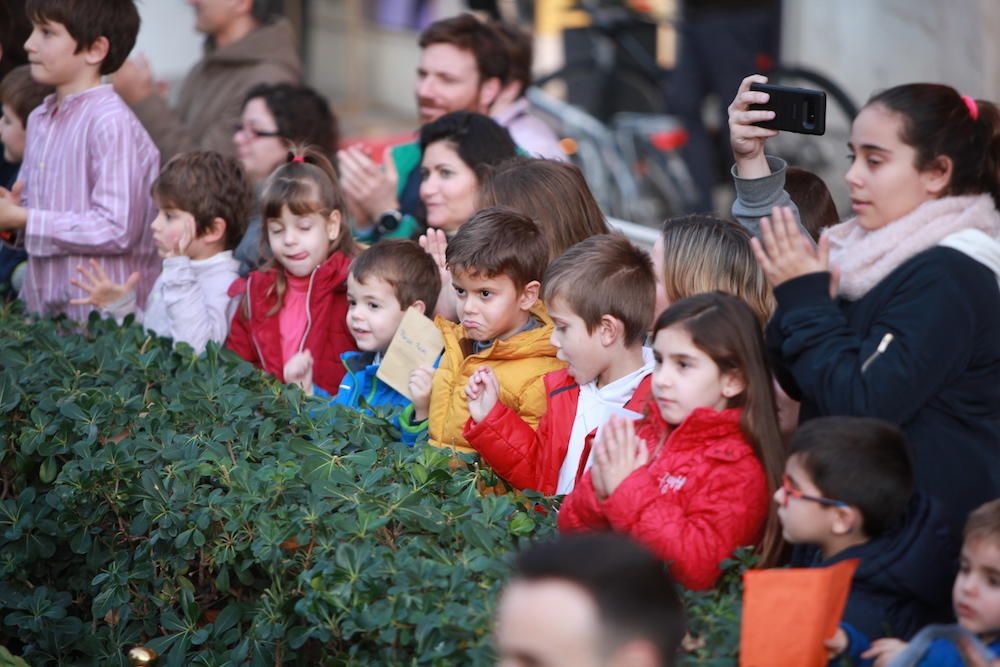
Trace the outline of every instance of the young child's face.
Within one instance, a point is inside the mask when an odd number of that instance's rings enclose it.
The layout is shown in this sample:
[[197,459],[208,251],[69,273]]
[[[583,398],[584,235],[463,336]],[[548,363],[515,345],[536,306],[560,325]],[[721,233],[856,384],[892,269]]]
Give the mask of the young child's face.
[[3,145],[4,151],[4,158],[8,163],[17,164],[22,161],[25,143],[25,128],[22,120],[17,116],[9,105],[3,103],[0,119],[0,141]]
[[329,257],[330,244],[338,237],[341,221],[339,211],[334,211],[328,219],[319,213],[301,216],[294,214],[284,205],[279,218],[271,218],[266,221],[268,240],[273,256],[290,274],[300,277],[308,276]]
[[683,326],[675,325],[661,330],[656,334],[653,345],[655,364],[651,387],[662,417],[669,424],[679,424],[697,408],[707,407],[716,410],[724,410],[729,399],[738,395],[743,391],[742,382],[736,374],[722,373],[717,364],[704,352],[695,345],[690,334]]
[[384,352],[388,347],[405,313],[398,300],[392,287],[388,282],[370,275],[363,283],[359,282],[352,273],[348,276],[347,287],[348,309],[346,319],[347,325],[360,350],[367,352]]
[[568,363],[568,373],[580,384],[586,384],[598,378],[608,365],[608,350],[601,342],[599,330],[595,328],[592,333],[588,333],[585,321],[571,309],[564,299],[557,296],[547,302],[548,312],[554,323],[553,331],[550,342],[557,350],[557,357]]
[[525,324],[529,316],[525,290],[519,291],[512,280],[507,275],[499,275],[488,278],[473,273],[454,271],[452,277],[457,299],[457,314],[470,339],[477,341],[503,340],[517,333]]
[[1000,542],[988,536],[978,536],[972,535],[963,545],[959,573],[956,578],[953,589],[953,603],[956,616],[960,625],[974,634],[994,637],[1000,633]]
[[[832,534],[832,515],[827,506],[810,499],[792,497],[783,487],[779,487],[775,492],[773,497],[778,506],[777,513],[782,525],[784,539],[791,544],[823,544]],[[820,498],[824,495],[815,485],[802,463],[800,455],[794,454],[786,460],[785,473],[789,485],[795,490],[813,498]]]
[[160,257],[167,257],[179,254],[179,245],[183,235],[187,233],[192,237],[187,240],[188,245],[183,254],[189,254],[191,246],[196,240],[191,230],[196,229],[193,215],[177,208],[168,207],[160,209],[157,216],[151,225],[154,240]]
[[88,70],[87,59],[89,52],[85,49],[77,52],[77,42],[69,33],[63,24],[52,21],[33,24],[33,31],[24,46],[30,63],[31,76],[38,83],[57,87],[72,83]]

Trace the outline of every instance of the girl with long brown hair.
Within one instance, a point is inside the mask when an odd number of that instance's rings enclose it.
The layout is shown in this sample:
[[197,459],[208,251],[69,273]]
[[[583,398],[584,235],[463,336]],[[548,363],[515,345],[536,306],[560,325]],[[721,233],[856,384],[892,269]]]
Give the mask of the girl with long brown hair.
[[560,531],[610,529],[628,534],[668,562],[676,580],[694,590],[712,587],[720,574],[719,564],[739,546],[757,545],[762,566],[775,564],[782,549],[780,526],[769,498],[779,486],[784,463],[784,451],[775,415],[774,398],[761,329],[749,307],[741,299],[719,292],[691,296],[674,304],[660,315],[654,327],[653,403],[638,423],[613,418],[598,436],[593,466],[567,497],[558,516]]

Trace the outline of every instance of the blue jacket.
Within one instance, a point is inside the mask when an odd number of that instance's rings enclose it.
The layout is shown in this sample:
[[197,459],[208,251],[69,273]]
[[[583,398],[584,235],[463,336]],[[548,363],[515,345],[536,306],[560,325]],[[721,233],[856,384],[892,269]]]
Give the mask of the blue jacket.
[[957,535],[971,509],[1000,495],[1000,295],[995,270],[954,248],[937,246],[909,258],[857,301],[830,299],[828,272],[808,274],[781,284],[774,291],[779,306],[767,327],[767,342],[779,381],[791,397],[802,400],[801,420],[823,415],[870,416],[893,422],[904,430],[913,460],[917,489],[940,500],[948,521]]
[[[413,445],[421,434],[427,434],[427,420],[411,426],[411,419],[399,420],[401,412],[412,413],[412,404],[410,400],[388,385],[377,378],[378,365],[373,363],[375,354],[368,352],[347,352],[340,355],[346,371],[341,381],[337,395],[330,401],[330,405],[340,405],[372,415],[375,408],[386,409],[397,407],[401,410],[394,413],[390,421],[399,429],[402,435],[402,442]],[[320,388],[315,387],[316,395],[327,396]]]
[[[913,638],[904,651],[893,659],[892,664],[903,664],[918,667],[966,667],[967,663],[961,656],[954,638],[941,638],[940,630],[945,630],[950,634],[958,627],[939,625],[928,627]],[[845,626],[853,650],[857,646],[857,656],[869,647],[868,638],[860,634],[853,628]],[[993,658],[1000,657],[1000,638],[985,646],[993,654]],[[870,667],[873,663],[872,659],[864,660],[856,656],[852,664],[856,667]],[[841,663],[835,660],[830,665],[840,667]]]
[[846,652],[856,664],[861,664],[860,655],[875,638],[896,637],[907,640],[926,625],[951,620],[951,589],[958,567],[956,555],[959,547],[936,501],[918,493],[912,498],[905,514],[895,526],[882,535],[865,543],[848,548],[825,560],[816,546],[798,545],[792,551],[791,567],[826,567],[845,560],[859,559],[860,563],[854,574],[842,621],[850,642]]

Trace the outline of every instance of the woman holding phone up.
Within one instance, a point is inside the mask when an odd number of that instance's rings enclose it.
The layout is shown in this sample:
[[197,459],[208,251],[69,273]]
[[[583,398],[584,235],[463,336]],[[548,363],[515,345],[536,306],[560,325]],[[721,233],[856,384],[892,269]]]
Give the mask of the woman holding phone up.
[[855,217],[828,229],[816,247],[802,235],[782,188],[784,162],[764,155],[765,141],[777,133],[753,124],[774,117],[770,110],[751,110],[749,105],[767,103],[767,94],[749,90],[750,84],[767,80],[753,75],[744,80],[729,112],[738,196],[733,213],[763,215],[753,243],[757,258],[774,291],[778,307],[767,328],[767,343],[782,388],[802,402],[801,420],[823,415],[875,416],[900,425],[907,434],[919,489],[939,499],[957,532],[970,509],[1000,495],[1000,213],[1000,114],[994,104],[964,96],[946,85],[909,83],[873,95],[854,121],[848,147],[850,165],[846,177]]

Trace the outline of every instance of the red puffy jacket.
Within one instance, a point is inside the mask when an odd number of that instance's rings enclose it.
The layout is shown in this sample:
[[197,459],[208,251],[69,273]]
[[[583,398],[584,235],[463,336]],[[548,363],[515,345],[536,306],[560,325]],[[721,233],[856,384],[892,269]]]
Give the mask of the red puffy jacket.
[[[339,356],[344,352],[358,350],[346,324],[347,303],[346,284],[351,258],[340,252],[336,252],[312,272],[307,299],[307,325],[304,335],[303,346],[313,354],[313,382],[332,395],[336,393],[345,370]],[[240,304],[233,318],[226,347],[233,350],[243,358],[283,381],[284,364],[278,312],[268,316],[277,299],[272,289],[281,267],[263,271],[256,271],[234,282],[228,291],[231,298],[243,294],[244,301],[249,304],[249,318],[245,315],[244,304]]]
[[[608,529],[627,534],[650,549],[660,558],[670,563],[670,572],[678,582],[693,591],[712,587],[720,574],[719,563],[730,556],[737,547],[756,544],[761,538],[770,500],[764,469],[740,429],[741,409],[730,409],[718,412],[708,408],[700,408],[691,413],[669,436],[651,461],[633,472],[603,502],[597,499],[589,470],[565,500],[558,514],[558,527],[563,532]],[[669,430],[654,407],[637,427],[637,433],[654,452]]]
[[[567,453],[579,402],[579,386],[565,368],[546,374],[544,378],[547,400],[546,414],[541,418],[536,431],[520,418],[517,413],[499,401],[483,421],[477,424],[471,418],[466,422],[463,433],[468,442],[498,474],[515,488],[536,490],[548,495],[556,494],[560,470]],[[626,409],[642,413],[649,403],[651,374],[641,381],[632,397],[625,405]],[[596,430],[587,436],[576,477],[579,481],[590,452]]]

